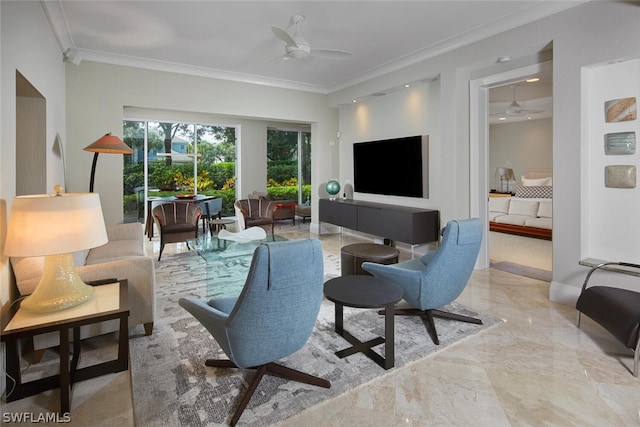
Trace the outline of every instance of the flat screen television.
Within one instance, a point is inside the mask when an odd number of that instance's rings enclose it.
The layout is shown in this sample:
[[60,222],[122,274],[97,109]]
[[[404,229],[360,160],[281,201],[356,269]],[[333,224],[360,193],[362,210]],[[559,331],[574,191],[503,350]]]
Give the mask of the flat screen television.
[[428,198],[428,135],[423,135],[382,140],[353,143],[354,174],[354,192],[422,198]]

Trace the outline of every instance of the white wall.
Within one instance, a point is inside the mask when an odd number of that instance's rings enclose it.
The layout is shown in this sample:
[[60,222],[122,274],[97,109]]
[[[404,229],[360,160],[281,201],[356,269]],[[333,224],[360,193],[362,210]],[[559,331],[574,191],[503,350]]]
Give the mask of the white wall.
[[[328,107],[325,96],[290,90],[126,67],[86,62],[82,62],[79,66],[67,65],[67,103],[69,146],[67,153],[68,162],[75,165],[69,176],[70,188],[87,191],[92,154],[81,150],[107,131],[122,136],[123,108],[127,106],[150,109],[171,110],[189,113],[218,114],[246,119],[277,120],[312,124],[312,180],[319,183],[323,168],[331,154],[330,141],[334,141],[337,129],[337,109]],[[263,186],[266,175],[266,125],[249,126],[249,121],[240,130],[240,138],[248,144],[239,148],[240,162],[243,166],[240,179],[242,195]],[[100,155],[96,172],[95,189],[100,195],[106,223],[122,222],[122,156]],[[312,202],[317,205],[317,196]]]
[[[431,147],[431,203],[440,210],[443,223],[454,217],[468,217],[471,211],[470,200],[486,204],[486,198],[478,194],[485,190],[474,184],[479,180],[486,180],[485,168],[477,168],[483,175],[470,176],[470,100],[469,87],[471,79],[503,73],[524,66],[518,59],[536,54],[542,47],[553,45],[553,142],[554,201],[553,280],[550,290],[550,299],[573,305],[587,270],[577,264],[582,257],[582,223],[585,219],[581,201],[582,162],[579,153],[591,136],[583,134],[585,117],[580,114],[584,103],[581,92],[582,68],[621,58],[640,58],[640,8],[638,4],[617,2],[590,2],[558,14],[404,68],[395,72],[342,90],[331,95],[331,104],[346,106],[351,100],[379,91],[401,87],[403,83],[440,75],[439,139]],[[368,108],[386,112],[384,123],[391,131],[372,121],[357,132],[376,138],[389,133],[410,133],[403,110],[392,111],[387,97],[382,97],[375,104],[367,104]],[[343,133],[352,128],[354,136],[361,125],[353,114],[350,118],[341,112],[340,128]],[[351,176],[349,161],[341,161],[341,180]],[[515,59],[510,63],[496,64],[496,58],[507,55]],[[609,224],[617,233],[628,224]],[[629,256],[637,260],[640,255],[637,251]],[[637,71],[631,78],[639,79]]]
[[[9,213],[16,190],[16,73],[17,70],[46,98],[46,180],[48,188],[52,188],[54,184],[62,182],[62,167],[57,156],[53,152],[53,146],[57,136],[64,143],[66,138],[65,125],[65,82],[62,55],[40,2],[19,2],[1,1],[0,6],[0,172],[0,306],[5,310],[10,297],[10,289],[14,286],[8,260],[3,253]],[[0,351],[1,356],[0,366],[5,367],[4,344]],[[0,374],[0,391],[5,389],[5,376]]]
[[[440,123],[440,86],[437,80],[430,83],[425,83],[381,97],[368,97],[340,108],[340,125],[339,156],[340,160],[339,175],[334,175],[343,186],[348,183],[353,184],[353,144],[358,142],[421,135],[429,135],[429,155],[438,158],[441,150]],[[353,194],[355,199],[432,209],[439,209],[442,185],[438,177],[442,174],[439,162],[430,161],[428,165],[423,165],[425,172],[429,174],[429,198],[416,198],[358,193]],[[379,172],[385,174],[384,167]],[[389,175],[388,179],[392,180],[395,178]],[[332,178],[327,174],[326,179]],[[403,184],[398,182],[399,187]]]
[[[20,72],[46,99],[46,164],[43,171],[46,176],[46,187],[50,193],[55,184],[63,182],[62,165],[53,148],[57,136],[64,145],[66,141],[65,120],[65,82],[62,55],[40,2],[21,2],[1,1],[0,5],[1,15],[0,35],[1,45],[0,54],[2,59],[0,88],[2,86],[0,129],[0,236],[5,236],[11,204],[16,192],[16,71]],[[9,298],[9,284],[12,280],[6,256],[0,255],[1,284],[0,289],[0,303],[5,304]],[[1,237],[0,243],[4,248],[4,237]]]
[[607,188],[604,183],[604,167],[610,165],[632,165],[640,169],[640,152],[637,144],[635,155],[605,155],[604,146],[604,135],[613,132],[635,132],[636,138],[640,137],[640,120],[609,123],[605,123],[604,103],[610,100],[633,97],[640,102],[640,60],[619,63],[598,65],[584,70],[583,87],[583,107],[586,120],[584,121],[585,143],[582,150],[583,182],[580,191],[583,196],[582,210],[583,212],[581,258],[595,258],[612,261],[640,262],[640,181],[636,181],[636,187],[631,189]]
[[516,185],[521,185],[521,176],[530,170],[552,170],[553,129],[551,119],[539,119],[535,120],[520,121],[512,123],[496,124],[490,126],[489,165],[488,171],[491,188],[500,191],[500,180],[494,178],[496,167],[507,166],[513,168],[517,183],[510,183],[509,190],[514,191]]

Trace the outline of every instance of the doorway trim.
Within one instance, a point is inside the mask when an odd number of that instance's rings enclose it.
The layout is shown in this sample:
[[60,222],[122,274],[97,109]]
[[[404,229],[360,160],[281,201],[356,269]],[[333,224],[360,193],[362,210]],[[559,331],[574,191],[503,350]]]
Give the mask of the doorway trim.
[[483,226],[483,237],[476,265],[477,269],[489,268],[490,262],[488,238],[489,234],[488,205],[489,183],[488,177],[489,147],[489,88],[506,85],[519,81],[528,76],[551,69],[552,61],[543,62],[476,79],[470,81],[470,191],[470,211],[471,217],[477,217],[481,219]]

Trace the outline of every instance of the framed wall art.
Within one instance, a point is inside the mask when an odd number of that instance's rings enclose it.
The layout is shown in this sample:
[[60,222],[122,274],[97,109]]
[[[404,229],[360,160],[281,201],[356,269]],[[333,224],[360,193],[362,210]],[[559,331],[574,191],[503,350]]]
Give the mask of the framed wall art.
[[619,122],[636,120],[637,116],[637,103],[635,97],[631,97],[627,98],[624,98],[606,101],[605,104],[605,120],[607,123],[614,122]]

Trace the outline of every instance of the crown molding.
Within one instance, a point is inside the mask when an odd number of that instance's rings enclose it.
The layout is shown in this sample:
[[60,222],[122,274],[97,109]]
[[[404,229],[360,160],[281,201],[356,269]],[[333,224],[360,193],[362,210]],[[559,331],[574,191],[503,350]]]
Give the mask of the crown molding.
[[42,5],[66,61],[78,65],[83,61],[87,61],[154,70],[217,79],[323,94],[329,94],[390,73],[426,60],[455,49],[576,6],[590,0],[558,1],[542,2],[513,14],[507,18],[502,17],[492,23],[411,53],[397,59],[352,76],[336,84],[324,86],[249,74],[149,59],[119,55],[76,48],[60,0],[41,0]]

